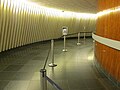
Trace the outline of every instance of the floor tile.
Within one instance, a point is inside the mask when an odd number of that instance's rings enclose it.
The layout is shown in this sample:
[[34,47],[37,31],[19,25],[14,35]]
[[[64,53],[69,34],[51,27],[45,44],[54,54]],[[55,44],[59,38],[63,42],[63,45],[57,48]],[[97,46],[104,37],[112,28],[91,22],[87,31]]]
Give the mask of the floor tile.
[[3,89],[5,90],[27,90],[28,86],[30,81],[10,81],[8,85]]
[[[47,65],[52,62],[51,54],[46,65],[47,75],[50,79],[51,79],[59,86],[64,90],[120,90],[120,88],[117,87],[106,78],[103,73],[102,73],[97,70],[96,69],[93,64],[93,45],[92,41],[94,40],[88,38],[88,39],[85,40],[81,39],[81,45],[79,46],[76,45],[77,39],[67,39],[66,48],[68,49],[67,53],[62,51],[63,47],[63,40],[55,40],[54,55],[54,61],[57,65],[57,67],[52,68]],[[50,41],[45,41],[47,42],[41,42],[35,43],[21,47],[7,51],[3,53],[0,53],[0,90],[42,90],[43,88],[46,90],[56,90],[49,82],[45,80],[44,83],[43,83],[40,71],[43,67],[44,66],[47,54],[50,47]]]
[[12,80],[14,77],[16,73],[14,72],[0,72],[0,80]]
[[3,81],[0,81],[0,90],[1,90],[5,89],[3,88],[6,87],[9,82],[10,81],[5,80],[1,80]]
[[24,66],[22,65],[9,65],[8,67],[3,70],[6,71],[19,71],[21,68],[22,67]]
[[17,72],[14,76],[13,80],[31,80],[32,77],[34,73],[32,72]]

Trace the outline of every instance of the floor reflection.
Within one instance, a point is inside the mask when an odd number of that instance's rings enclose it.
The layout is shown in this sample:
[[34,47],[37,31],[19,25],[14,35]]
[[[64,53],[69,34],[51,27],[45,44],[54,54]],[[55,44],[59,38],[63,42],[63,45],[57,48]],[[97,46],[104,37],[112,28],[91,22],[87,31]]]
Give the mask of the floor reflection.
[[[62,52],[63,46],[63,40],[56,40],[55,43],[55,51],[54,49],[55,57],[55,62],[58,66],[54,68],[49,67],[48,64],[51,63],[51,59],[48,60],[46,70],[47,68],[47,76],[49,77],[64,90],[120,90],[120,89],[115,87],[103,74],[99,72],[93,67],[92,62],[94,54],[93,53],[93,40],[88,38],[85,39],[85,40],[81,38],[80,43],[82,44],[78,46],[75,44],[77,43],[77,39],[67,39],[66,48],[67,46],[68,52]],[[29,45],[21,47],[1,53],[0,56],[0,90],[55,90],[55,89],[45,78],[41,78],[40,75],[40,70],[43,66],[47,55],[47,53],[50,47],[50,41],[46,41],[48,42],[42,42]]]

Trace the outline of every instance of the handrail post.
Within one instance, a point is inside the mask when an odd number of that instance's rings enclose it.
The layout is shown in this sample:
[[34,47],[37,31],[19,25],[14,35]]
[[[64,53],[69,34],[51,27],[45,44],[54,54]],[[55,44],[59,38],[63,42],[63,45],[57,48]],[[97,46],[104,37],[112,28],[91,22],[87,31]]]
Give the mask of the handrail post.
[[64,45],[63,52],[67,52],[66,45],[66,35],[64,35]]
[[77,45],[79,46],[81,44],[80,41],[80,31],[78,34],[78,40]]
[[40,72],[40,86],[42,87],[39,87],[43,90],[47,90],[47,81],[45,77],[46,77],[46,69],[41,69]]
[[54,64],[54,40],[52,38],[51,43],[51,55],[52,61],[48,66],[50,67],[54,67],[58,65]]

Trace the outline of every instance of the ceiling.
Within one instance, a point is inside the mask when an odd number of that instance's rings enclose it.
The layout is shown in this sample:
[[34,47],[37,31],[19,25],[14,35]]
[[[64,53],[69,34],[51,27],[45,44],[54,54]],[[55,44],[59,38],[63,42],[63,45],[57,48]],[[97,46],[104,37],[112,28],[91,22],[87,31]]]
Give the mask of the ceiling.
[[90,13],[97,13],[97,1],[99,0],[28,0],[39,4],[40,4],[40,5],[48,7],[53,8],[59,9],[63,11],[71,11],[75,12]]

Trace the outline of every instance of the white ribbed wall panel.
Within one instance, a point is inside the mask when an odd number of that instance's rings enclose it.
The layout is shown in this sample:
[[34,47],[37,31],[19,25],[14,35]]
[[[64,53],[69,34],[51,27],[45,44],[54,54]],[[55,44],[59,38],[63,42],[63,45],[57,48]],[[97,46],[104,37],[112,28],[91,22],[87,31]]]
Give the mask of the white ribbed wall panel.
[[[67,26],[69,29],[69,33],[74,33],[84,31],[92,31],[95,29],[96,18],[92,18],[91,20],[91,17],[87,18],[87,19],[83,17],[79,18],[74,14],[72,12],[71,16],[67,15],[66,12],[58,11],[60,12],[50,11],[45,11],[48,9],[43,8],[39,8],[39,10],[34,9],[37,7],[33,7],[29,6],[22,2],[23,3],[19,3],[19,5],[16,5],[12,2],[16,0],[0,0],[0,52],[3,51],[13,48],[14,48],[28,44],[45,40],[48,40],[53,38],[57,38],[61,36],[62,34],[62,26]],[[83,30],[84,25],[86,28],[87,29]]]

